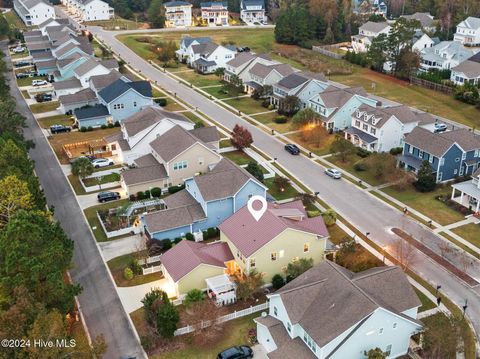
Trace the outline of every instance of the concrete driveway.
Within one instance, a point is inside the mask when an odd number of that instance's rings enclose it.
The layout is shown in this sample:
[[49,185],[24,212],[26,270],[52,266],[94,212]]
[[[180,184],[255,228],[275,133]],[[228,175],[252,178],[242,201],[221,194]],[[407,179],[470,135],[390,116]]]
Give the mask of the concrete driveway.
[[102,251],[103,258],[107,261],[117,257],[139,251],[145,248],[145,239],[139,234],[127,237],[99,243],[99,246]]

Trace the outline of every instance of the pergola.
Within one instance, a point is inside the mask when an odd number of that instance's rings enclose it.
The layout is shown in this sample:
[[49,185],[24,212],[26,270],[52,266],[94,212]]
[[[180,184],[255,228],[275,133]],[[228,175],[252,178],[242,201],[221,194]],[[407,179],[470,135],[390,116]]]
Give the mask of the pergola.
[[235,293],[236,286],[225,273],[217,276],[206,279],[209,297],[216,301],[216,304],[220,306],[230,304],[236,302],[236,291]]

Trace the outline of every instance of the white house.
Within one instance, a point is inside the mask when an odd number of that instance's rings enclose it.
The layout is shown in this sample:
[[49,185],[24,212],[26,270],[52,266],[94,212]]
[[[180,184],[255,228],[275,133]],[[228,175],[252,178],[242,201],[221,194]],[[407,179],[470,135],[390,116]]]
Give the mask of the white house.
[[265,0],[241,0],[240,5],[240,19],[248,25],[258,25],[267,23],[267,18],[265,14]]
[[423,13],[417,12],[411,15],[402,15],[402,17],[408,20],[415,20],[419,21],[421,25],[421,29],[418,30],[423,30],[428,32],[431,33],[435,32],[436,28],[435,29],[434,17],[429,13],[425,12]]
[[471,57],[480,50],[478,49],[468,48],[462,45],[462,43],[458,41],[443,41],[433,46],[423,49],[420,54],[421,58],[421,70],[427,71],[431,69],[447,70],[452,68]]
[[427,48],[433,47],[433,46],[440,41],[437,38],[433,39],[428,35],[427,34],[422,32],[423,31],[418,31],[414,36],[412,40],[412,50],[421,53],[421,51]]
[[89,87],[89,80],[91,76],[105,75],[109,73],[113,70],[118,70],[119,66],[117,60],[113,59],[98,61],[94,58],[90,58],[79,66],[74,70],[74,75],[81,83],[83,88]]
[[[457,202],[463,206],[470,209],[477,214],[480,214],[480,167],[472,175],[472,179],[468,181],[452,184],[452,192],[451,199]],[[460,195],[456,196],[459,191]]]
[[187,64],[194,68],[201,73],[212,73],[218,68],[225,68],[227,62],[234,58],[236,52],[236,48],[232,46],[224,46],[216,44],[212,42],[206,42],[199,44],[191,45],[187,53]]
[[456,66],[451,69],[451,75],[450,80],[458,85],[464,85],[468,83],[476,85],[480,84],[480,53],[478,53],[465,61]]
[[200,4],[201,10],[201,17],[204,22],[209,26],[228,26],[229,15],[228,10],[228,3],[223,1],[217,2],[211,1],[213,2],[203,2]]
[[192,4],[184,1],[170,1],[163,4],[165,11],[165,27],[170,28],[185,27],[192,26]]
[[183,115],[166,111],[158,107],[149,106],[127,118],[121,124],[121,132],[104,138],[113,155],[118,157],[120,162],[132,165],[136,159],[151,153],[150,143],[176,125],[180,126],[186,130],[193,130],[194,124]]
[[285,77],[295,72],[295,71],[290,65],[286,64],[276,63],[269,65],[260,62],[256,62],[247,72],[249,77],[248,81],[244,81],[244,89],[247,94],[251,94],[255,90],[268,85],[272,85],[278,82]]
[[476,46],[480,46],[480,18],[473,17],[469,17],[457,25],[456,33],[454,35],[454,40],[462,43],[463,45],[475,47]]
[[396,266],[374,268],[358,273],[354,273],[329,261],[324,261],[296,278],[274,293],[267,295],[269,299],[269,310],[260,317],[255,319],[257,326],[257,339],[267,352],[268,358],[329,359],[353,359],[364,358],[364,352],[379,347],[389,358],[403,357],[407,353],[411,336],[423,330],[423,325],[417,318],[417,312],[421,304],[402,269]]
[[79,21],[87,21],[108,20],[114,18],[114,10],[107,2],[100,0],[62,0],[62,2],[73,15],[79,18]]
[[383,108],[363,104],[355,110],[351,117],[352,120],[351,127],[345,130],[345,138],[357,146],[365,149],[369,151],[387,152],[394,148],[403,147],[404,136],[412,131],[415,127],[420,126],[433,131],[435,120],[430,114],[413,112],[408,106],[402,105]]
[[44,22],[49,19],[53,19],[56,17],[55,12],[53,5],[46,0],[13,0],[13,6],[15,11],[27,26],[33,26],[38,25]]
[[179,49],[175,51],[178,61],[186,63],[190,63],[192,62],[189,58],[192,53],[191,46],[200,44],[209,43],[214,43],[210,37],[198,37],[182,36],[180,43]]
[[391,28],[387,22],[374,22],[368,21],[368,22],[359,27],[359,34],[351,36],[351,41],[352,47],[355,53],[360,53],[367,52],[368,48],[371,44],[373,39],[382,34],[388,34]]

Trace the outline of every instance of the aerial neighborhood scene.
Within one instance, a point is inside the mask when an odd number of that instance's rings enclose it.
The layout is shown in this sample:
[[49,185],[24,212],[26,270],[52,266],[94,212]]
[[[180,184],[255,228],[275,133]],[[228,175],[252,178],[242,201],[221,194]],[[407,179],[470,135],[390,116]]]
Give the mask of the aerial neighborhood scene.
[[211,359],[371,359],[404,358],[421,359],[480,358],[480,0],[230,0],[226,1],[96,0],[3,0],[0,12],[0,358]]

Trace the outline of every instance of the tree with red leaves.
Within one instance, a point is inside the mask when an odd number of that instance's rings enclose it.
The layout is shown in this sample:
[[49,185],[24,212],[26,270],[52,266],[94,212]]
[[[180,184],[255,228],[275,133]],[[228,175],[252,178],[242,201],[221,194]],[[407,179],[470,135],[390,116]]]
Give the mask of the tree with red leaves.
[[247,129],[240,125],[236,124],[231,134],[231,141],[233,146],[239,150],[250,147],[253,142],[253,139],[251,134]]

